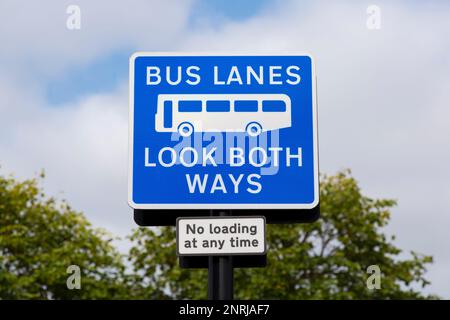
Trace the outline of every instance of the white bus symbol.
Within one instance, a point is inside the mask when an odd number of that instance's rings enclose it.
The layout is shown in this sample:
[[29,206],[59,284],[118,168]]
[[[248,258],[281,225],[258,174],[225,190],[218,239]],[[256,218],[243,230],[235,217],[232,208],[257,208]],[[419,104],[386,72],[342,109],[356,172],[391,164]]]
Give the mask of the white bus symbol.
[[183,136],[188,137],[194,132],[246,132],[251,136],[258,136],[261,132],[291,127],[291,100],[286,94],[159,94],[158,99],[157,112],[155,116],[155,128],[157,132],[178,132]]

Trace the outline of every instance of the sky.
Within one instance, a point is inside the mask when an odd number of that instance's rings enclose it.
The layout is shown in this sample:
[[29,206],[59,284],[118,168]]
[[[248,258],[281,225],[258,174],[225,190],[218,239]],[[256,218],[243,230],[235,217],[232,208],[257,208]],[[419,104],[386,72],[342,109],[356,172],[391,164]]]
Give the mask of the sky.
[[[315,57],[318,84],[320,171],[329,175],[349,167],[367,196],[398,199],[387,233],[396,235],[395,243],[407,253],[411,250],[434,256],[434,263],[428,268],[427,277],[433,283],[423,291],[450,298],[450,231],[450,171],[448,167],[450,160],[450,3],[446,1],[301,1],[297,0],[231,1],[220,0],[146,1],[31,1],[1,0],[0,9],[0,174],[12,174],[20,179],[35,177],[44,168],[47,177],[42,183],[46,193],[68,201],[76,209],[84,212],[93,223],[123,237],[135,227],[127,200],[128,136],[128,58],[134,51],[163,51],[261,53],[309,52]],[[68,5],[78,5],[81,13],[80,29],[71,30],[66,27]],[[380,29],[369,28],[367,22],[372,15],[366,11],[371,4],[379,7]],[[124,241],[119,244],[124,250],[128,244]]]

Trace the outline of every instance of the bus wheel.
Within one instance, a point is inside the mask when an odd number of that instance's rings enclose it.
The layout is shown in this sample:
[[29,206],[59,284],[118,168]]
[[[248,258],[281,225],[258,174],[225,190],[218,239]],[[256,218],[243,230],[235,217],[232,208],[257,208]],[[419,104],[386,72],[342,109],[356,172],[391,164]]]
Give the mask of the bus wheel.
[[261,134],[262,130],[262,126],[258,123],[256,122],[252,122],[248,124],[246,128],[246,131],[249,136],[255,137]]
[[185,137],[189,137],[194,132],[194,128],[192,124],[188,122],[182,122],[178,127],[178,131],[181,136]]

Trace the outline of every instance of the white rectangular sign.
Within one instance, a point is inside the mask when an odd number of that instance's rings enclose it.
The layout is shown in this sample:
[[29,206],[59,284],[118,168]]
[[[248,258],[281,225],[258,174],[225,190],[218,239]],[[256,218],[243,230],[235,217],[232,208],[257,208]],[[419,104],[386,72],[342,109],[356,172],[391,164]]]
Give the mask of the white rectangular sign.
[[265,217],[239,217],[231,216],[229,217],[201,217],[177,218],[177,255],[182,256],[217,255],[261,255],[266,253],[265,228]]

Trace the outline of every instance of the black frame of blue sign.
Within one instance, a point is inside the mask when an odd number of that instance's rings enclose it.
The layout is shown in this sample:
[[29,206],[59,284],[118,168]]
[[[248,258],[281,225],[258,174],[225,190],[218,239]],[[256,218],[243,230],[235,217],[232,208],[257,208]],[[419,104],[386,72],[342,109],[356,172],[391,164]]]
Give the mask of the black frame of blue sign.
[[[230,211],[232,216],[264,216],[266,219],[266,223],[271,224],[311,223],[314,222],[320,217],[320,202],[317,206],[311,209],[226,209]],[[169,209],[134,209],[134,221],[140,226],[176,226],[176,219],[180,217],[203,217],[210,216],[211,210],[203,209],[191,210]]]
[[[319,188],[319,167],[317,121],[317,83],[314,58],[309,54],[296,52],[296,53],[279,54],[275,56],[307,56],[312,60],[311,71],[312,91],[312,103],[314,120],[314,168],[316,177],[315,186],[315,199],[318,203],[312,208],[306,204],[297,204],[299,208],[295,206],[280,205],[278,208],[276,204],[268,206],[255,204],[247,204],[244,206],[233,209],[224,204],[224,209],[212,204],[209,209],[207,204],[203,204],[198,209],[192,204],[186,203],[185,206],[191,208],[183,208],[183,205],[165,209],[161,205],[153,207],[149,205],[143,205],[137,206],[133,205],[131,193],[129,196],[130,207],[134,207],[134,220],[140,226],[175,226],[177,217],[200,217],[211,216],[211,210],[218,211],[227,210],[231,216],[265,216],[267,224],[311,223],[315,221],[320,217]],[[134,108],[133,100],[134,88],[134,62],[137,57],[170,56],[269,56],[269,54],[211,53],[163,52],[137,52],[130,57],[130,111]],[[129,171],[129,192],[132,192],[132,175]],[[133,115],[131,111],[130,116],[130,128],[133,129],[132,123]],[[129,137],[132,137],[132,130]]]

